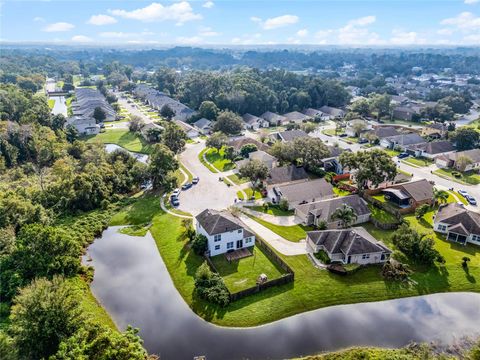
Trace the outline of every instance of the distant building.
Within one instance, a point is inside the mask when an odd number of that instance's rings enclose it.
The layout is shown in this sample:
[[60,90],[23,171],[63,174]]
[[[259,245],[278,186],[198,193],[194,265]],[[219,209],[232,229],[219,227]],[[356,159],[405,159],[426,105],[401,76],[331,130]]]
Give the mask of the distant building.
[[346,113],[345,111],[341,109],[328,106],[322,106],[319,110],[326,114],[328,114],[332,119],[335,118],[341,118],[345,117]]
[[242,118],[244,122],[244,127],[247,129],[253,130],[257,130],[261,128],[269,127],[269,122],[264,119],[261,118],[248,113],[247,113],[242,116]]
[[192,124],[203,134],[209,134],[212,130],[212,121],[205,118],[202,118],[198,120]]
[[186,134],[188,138],[193,139],[199,136],[200,134],[198,130],[194,127],[189,124],[188,124],[183,121],[178,120],[174,120],[174,121]]
[[455,203],[448,203],[440,206],[434,219],[434,230],[446,235],[447,240],[460,243],[464,245],[470,243],[480,245],[480,214],[466,209],[463,204]]
[[100,133],[100,126],[97,124],[95,119],[91,117],[72,116],[68,118],[66,124],[72,126],[74,126],[80,135],[92,135]]
[[271,169],[267,178],[265,182],[268,185],[277,185],[289,183],[292,183],[308,181],[309,177],[307,173],[303,167],[299,167],[294,165],[288,165],[290,166],[276,167]]
[[424,143],[426,140],[416,133],[410,133],[408,134],[402,134],[394,136],[386,137],[380,140],[380,145],[385,148],[394,149],[399,148],[403,150],[407,148],[407,146]]
[[292,111],[294,112],[290,112],[283,115],[286,119],[288,122],[293,123],[300,124],[308,121],[311,120],[311,117],[307,115],[301,113],[297,111]]
[[425,179],[420,180],[418,180],[400,184],[392,185],[386,188],[382,191],[385,196],[385,199],[391,202],[400,208],[414,210],[419,206],[424,204],[433,205],[433,185]]
[[299,205],[326,199],[332,198],[334,194],[332,185],[322,178],[298,183],[289,183],[281,185],[273,185],[267,187],[267,195],[271,202],[277,204],[283,199],[287,200],[289,205],[289,209],[293,209]]
[[282,125],[287,122],[287,120],[284,116],[268,111],[259,116],[268,122],[270,126],[278,126]]
[[452,143],[446,140],[442,140],[440,141],[426,142],[418,144],[410,145],[406,147],[407,152],[414,155],[416,157],[423,157],[433,159],[437,156],[441,154],[449,154],[455,152],[455,149]]
[[305,131],[301,130],[288,130],[286,131],[280,132],[272,134],[271,136],[275,142],[276,141],[289,142],[294,140],[297,138],[308,137],[308,135]]

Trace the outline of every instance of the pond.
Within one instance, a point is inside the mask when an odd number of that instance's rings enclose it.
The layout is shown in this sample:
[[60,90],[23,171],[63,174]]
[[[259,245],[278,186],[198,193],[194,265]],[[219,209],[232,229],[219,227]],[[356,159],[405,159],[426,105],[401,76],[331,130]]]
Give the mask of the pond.
[[138,153],[130,151],[118,145],[114,144],[106,144],[105,146],[105,150],[109,153],[110,153],[116,150],[120,149],[129,153],[133,156],[139,161],[143,163],[147,163],[148,161],[149,156],[145,154]]
[[118,233],[119,227],[110,227],[87,250],[96,272],[91,287],[94,294],[110,314],[119,328],[125,329],[128,324],[141,329],[140,334],[148,351],[157,354],[163,359],[191,359],[195,356],[206,355],[208,360],[221,359],[273,359],[288,358],[355,346],[401,347],[412,341],[424,342],[435,341],[448,343],[463,336],[477,336],[480,330],[480,294],[468,293],[448,293],[378,302],[330,307],[301,314],[263,326],[251,328],[222,328],[206,322],[191,311],[174,286],[154,241],[149,232],[146,237],[134,237]]

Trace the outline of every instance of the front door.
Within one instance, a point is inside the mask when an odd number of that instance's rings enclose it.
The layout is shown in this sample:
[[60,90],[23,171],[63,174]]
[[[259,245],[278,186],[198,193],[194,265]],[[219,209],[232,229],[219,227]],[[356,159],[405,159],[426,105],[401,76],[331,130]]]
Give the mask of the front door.
[[236,248],[238,249],[243,247],[243,238],[242,240],[238,240],[236,244]]
[[351,262],[351,256],[348,256],[347,263],[348,264],[352,263]]

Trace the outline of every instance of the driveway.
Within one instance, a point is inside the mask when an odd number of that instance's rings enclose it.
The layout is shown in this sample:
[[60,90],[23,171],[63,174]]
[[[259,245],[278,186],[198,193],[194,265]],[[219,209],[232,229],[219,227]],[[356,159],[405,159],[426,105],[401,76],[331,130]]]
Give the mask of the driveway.
[[218,210],[223,210],[234,204],[238,188],[234,186],[229,187],[224,183],[217,179],[224,174],[212,173],[198,160],[198,154],[206,147],[203,141],[197,144],[186,144],[186,150],[178,157],[184,165],[194,176],[198,176],[200,179],[199,183],[186,191],[182,191],[179,198],[180,202],[179,209],[190,213],[195,216],[207,208]]
[[129,103],[126,98],[124,98],[122,94],[118,93],[115,93],[118,99],[118,103],[131,114],[134,115],[139,116],[145,123],[149,123],[153,122],[153,120],[140,111],[133,102]]

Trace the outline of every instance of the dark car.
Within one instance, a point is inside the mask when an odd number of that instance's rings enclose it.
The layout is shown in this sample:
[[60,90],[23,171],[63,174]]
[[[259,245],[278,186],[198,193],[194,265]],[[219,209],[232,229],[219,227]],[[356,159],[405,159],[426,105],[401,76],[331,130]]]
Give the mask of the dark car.
[[410,156],[409,155],[408,153],[400,153],[398,156],[399,159],[402,159]]
[[358,143],[361,144],[369,143],[368,142],[368,140],[363,138],[361,139],[359,139]]
[[470,195],[466,195],[465,197],[468,202],[472,205],[477,205],[476,199]]
[[192,183],[194,184],[197,184],[199,181],[199,177],[195,177],[192,179]]
[[337,136],[344,138],[342,137],[347,137],[348,135],[344,133],[343,133]]
[[179,200],[177,199],[179,198],[172,198],[171,200],[171,204],[174,206],[179,206],[180,204]]
[[182,190],[186,190],[192,187],[192,183],[188,183],[190,182],[186,183],[183,185],[182,186]]

